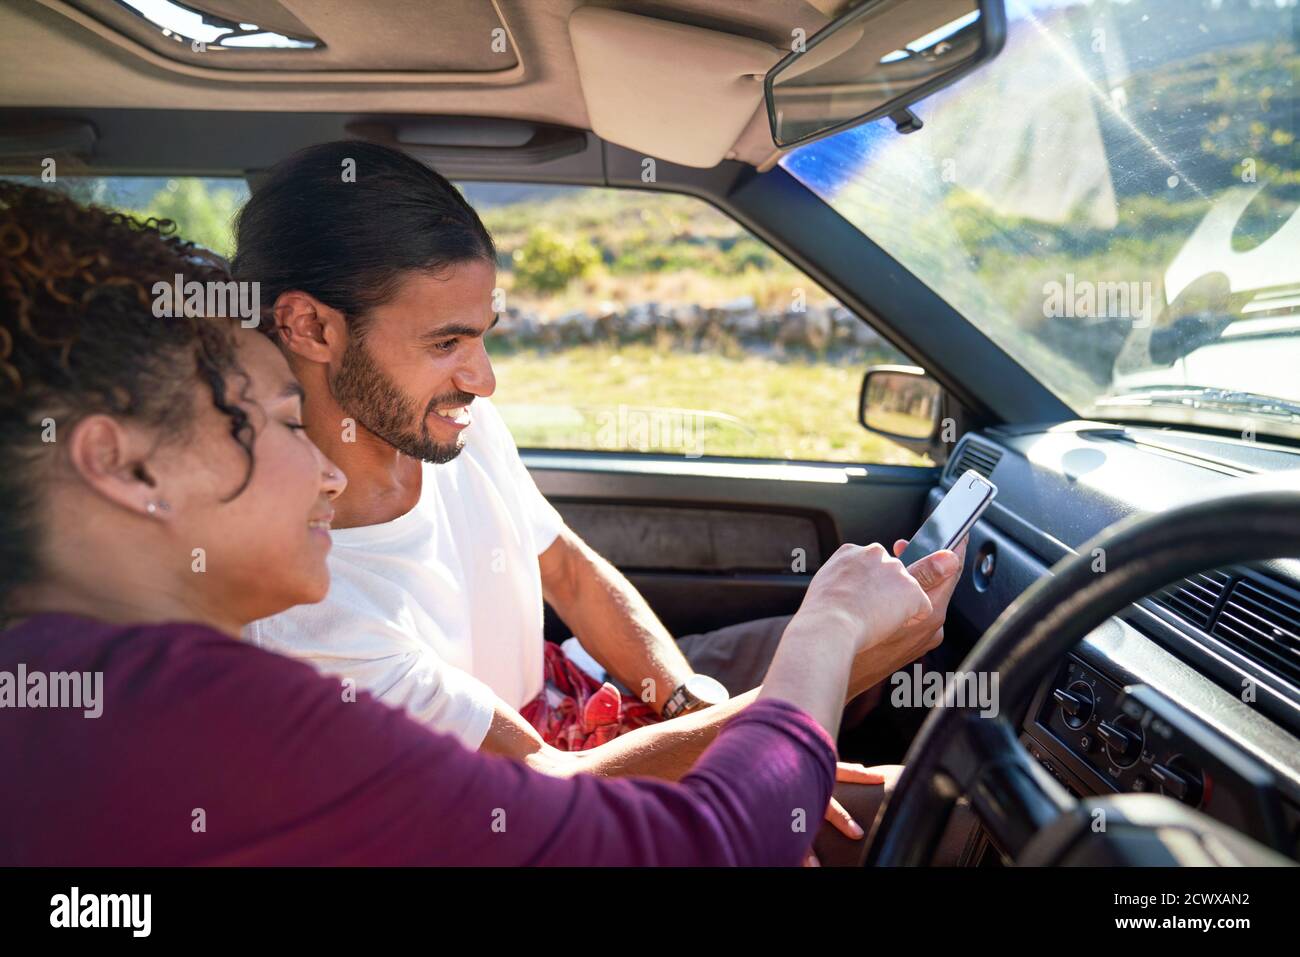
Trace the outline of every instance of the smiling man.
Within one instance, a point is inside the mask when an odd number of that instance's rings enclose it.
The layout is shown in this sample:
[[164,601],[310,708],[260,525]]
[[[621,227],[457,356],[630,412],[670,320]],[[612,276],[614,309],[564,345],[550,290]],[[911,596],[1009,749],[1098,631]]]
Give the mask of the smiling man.
[[[249,638],[267,648],[304,659],[476,748],[511,756],[553,773],[646,774],[674,779],[686,771],[724,721],[752,699],[787,619],[769,619],[675,642],[628,580],[582,542],[538,491],[490,397],[496,384],[483,338],[495,323],[496,248],[476,213],[444,178],[404,153],[352,140],[312,147],[274,167],[239,216],[235,276],[261,282],[263,302],[273,303],[273,322],[265,323],[307,391],[303,415],[310,437],[348,476],[347,490],[336,502],[329,597],[251,626]],[[589,678],[543,639],[543,599],[551,605],[593,658],[633,695]],[[931,596],[936,613],[920,627],[927,647],[940,640],[943,615],[961,564],[943,552],[912,568]],[[858,663],[847,696],[857,695],[916,657],[917,634],[900,634],[891,654]],[[878,784],[882,777],[847,767],[844,778]]]

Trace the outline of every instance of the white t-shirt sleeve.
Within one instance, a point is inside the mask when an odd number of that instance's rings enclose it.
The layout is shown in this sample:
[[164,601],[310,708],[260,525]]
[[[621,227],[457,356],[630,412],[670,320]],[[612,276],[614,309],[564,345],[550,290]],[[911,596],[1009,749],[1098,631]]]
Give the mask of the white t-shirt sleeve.
[[379,617],[366,615],[329,599],[319,604],[298,606],[276,616],[252,623],[245,631],[246,639],[263,649],[306,661],[322,672],[353,683],[356,691],[364,690],[391,707],[404,709],[413,719],[455,737],[472,750],[479,749],[490,727],[498,697],[488,686],[466,672],[443,661],[428,645]]
[[565,523],[559,513],[543,496],[521,458],[513,437],[499,412],[488,399],[479,399],[472,406],[479,425],[485,426],[479,438],[491,444],[493,456],[506,473],[506,477],[516,495],[525,520],[531,528],[537,555],[545,552],[555,540]]

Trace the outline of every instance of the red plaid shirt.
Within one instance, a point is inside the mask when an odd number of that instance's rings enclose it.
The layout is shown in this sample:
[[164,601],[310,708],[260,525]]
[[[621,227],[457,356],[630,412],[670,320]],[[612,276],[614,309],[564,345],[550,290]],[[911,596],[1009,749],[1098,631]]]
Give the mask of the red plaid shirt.
[[653,708],[634,696],[621,694],[611,682],[601,684],[568,659],[560,648],[552,642],[544,642],[544,689],[540,695],[521,709],[521,714],[542,736],[546,742],[563,751],[585,750],[607,742],[626,732],[662,720]]

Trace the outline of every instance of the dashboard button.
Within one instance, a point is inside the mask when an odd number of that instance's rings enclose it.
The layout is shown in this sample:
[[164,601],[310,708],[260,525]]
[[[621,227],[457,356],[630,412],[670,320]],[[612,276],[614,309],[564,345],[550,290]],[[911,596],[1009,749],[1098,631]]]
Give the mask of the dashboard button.
[[997,567],[997,553],[996,544],[990,539],[982,544],[975,558],[972,571],[972,583],[976,590],[981,593],[988,590]]

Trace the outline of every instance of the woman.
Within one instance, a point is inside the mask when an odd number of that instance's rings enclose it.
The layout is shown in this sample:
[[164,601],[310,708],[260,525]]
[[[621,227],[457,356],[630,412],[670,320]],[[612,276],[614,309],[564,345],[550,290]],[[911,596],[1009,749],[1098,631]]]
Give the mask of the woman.
[[331,503],[346,481],[301,431],[299,389],[281,355],[265,337],[218,317],[157,318],[154,284],[226,282],[225,272],[188,245],[146,224],[33,188],[0,182],[0,607],[10,628],[0,636],[0,764],[15,785],[0,790],[0,864],[797,864],[803,855],[831,792],[836,724],[854,656],[923,651],[935,641],[923,625],[932,608],[922,588],[880,547],[843,546],[818,574],[782,642],[758,701],[730,723],[681,783],[542,776],[508,760],[478,755],[306,666],[239,642],[243,624],[326,595]]

